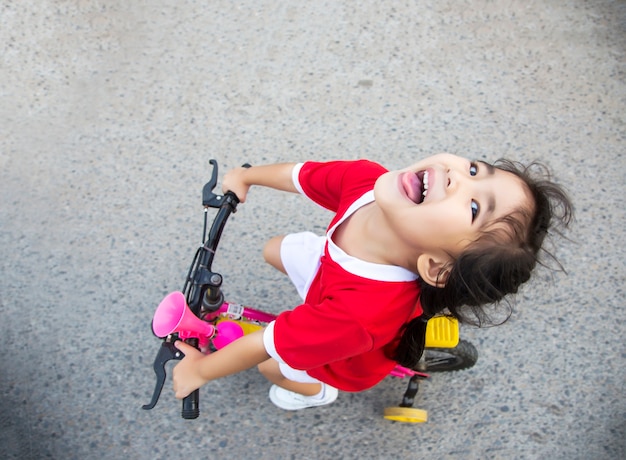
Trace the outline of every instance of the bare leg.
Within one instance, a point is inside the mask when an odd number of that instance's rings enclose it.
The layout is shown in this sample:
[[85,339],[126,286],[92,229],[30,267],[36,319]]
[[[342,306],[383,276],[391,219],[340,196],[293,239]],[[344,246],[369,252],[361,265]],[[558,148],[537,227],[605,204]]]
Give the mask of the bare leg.
[[278,362],[271,358],[258,365],[259,371],[271,382],[287,390],[307,396],[314,396],[320,393],[322,389],[321,383],[301,383],[286,379],[280,371]]
[[284,236],[278,236],[269,240],[266,244],[263,250],[263,254],[265,261],[280,271],[286,274],[286,271],[282,263],[280,252],[281,245],[284,238]]

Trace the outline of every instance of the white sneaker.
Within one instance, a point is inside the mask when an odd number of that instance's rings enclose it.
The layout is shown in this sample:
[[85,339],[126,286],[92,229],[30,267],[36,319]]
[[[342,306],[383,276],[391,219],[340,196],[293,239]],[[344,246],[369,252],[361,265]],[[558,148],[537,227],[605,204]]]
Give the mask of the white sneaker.
[[269,392],[270,401],[278,407],[285,410],[298,410],[310,407],[320,406],[329,404],[335,401],[338,396],[338,390],[331,386],[323,384],[324,386],[324,396],[320,398],[316,396],[306,396],[286,390],[276,385],[272,385]]

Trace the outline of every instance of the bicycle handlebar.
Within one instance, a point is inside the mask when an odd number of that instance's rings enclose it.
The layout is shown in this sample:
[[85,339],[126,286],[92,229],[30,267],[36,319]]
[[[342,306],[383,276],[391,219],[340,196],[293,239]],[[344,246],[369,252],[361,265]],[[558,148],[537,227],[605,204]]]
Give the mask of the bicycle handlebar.
[[[202,201],[205,208],[204,223],[202,246],[197,250],[189,270],[183,289],[188,307],[199,318],[203,309],[217,309],[223,304],[223,295],[221,291],[222,276],[212,271],[212,264],[223,230],[228,219],[236,210],[239,200],[235,193],[228,191],[223,195],[214,194],[213,190],[217,184],[218,172],[217,162],[211,158],[212,172],[211,179],[204,185],[202,193]],[[152,409],[157,403],[165,381],[165,364],[172,359],[181,359],[185,356],[172,344],[179,338],[178,333],[174,332],[163,339],[162,345],[155,359],[153,366],[157,379],[151,402],[141,408],[148,410]],[[182,418],[187,419],[196,419],[199,415],[199,390],[196,390],[182,400]],[[207,236],[207,211],[209,207],[218,209]],[[198,349],[198,340],[193,338],[185,341]],[[251,167],[248,163],[242,167]]]
[[[223,279],[220,274],[212,272],[212,264],[225,224],[232,213],[236,212],[236,208],[239,201],[236,195],[232,192],[227,192],[222,196],[218,196],[212,201],[216,206],[210,205],[210,207],[218,207],[219,209],[214,219],[205,242],[206,233],[203,237],[204,243],[198,250],[190,268],[183,290],[189,307],[195,315],[199,316],[203,305],[209,309],[214,306],[220,307],[222,298],[220,288]],[[205,209],[205,228],[207,218]]]

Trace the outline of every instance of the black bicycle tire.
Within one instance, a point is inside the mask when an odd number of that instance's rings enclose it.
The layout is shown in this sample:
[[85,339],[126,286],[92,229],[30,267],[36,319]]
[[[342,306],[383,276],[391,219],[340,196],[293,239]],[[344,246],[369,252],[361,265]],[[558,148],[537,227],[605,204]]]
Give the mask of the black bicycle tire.
[[471,368],[477,361],[478,357],[478,353],[473,344],[465,340],[461,339],[456,347],[452,348],[427,348],[425,351],[426,373],[442,372],[457,371]]

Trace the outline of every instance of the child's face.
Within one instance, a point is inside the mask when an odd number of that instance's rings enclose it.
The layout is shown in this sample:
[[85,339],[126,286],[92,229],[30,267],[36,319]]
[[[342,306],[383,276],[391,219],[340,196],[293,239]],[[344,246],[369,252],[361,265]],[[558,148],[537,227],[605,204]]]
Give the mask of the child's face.
[[513,174],[480,162],[474,162],[452,154],[437,154],[400,171],[391,171],[381,176],[377,181],[374,189],[376,201],[397,237],[419,253],[442,254],[455,257],[480,236],[482,230],[495,220],[520,209],[532,209],[532,202],[524,182]]

